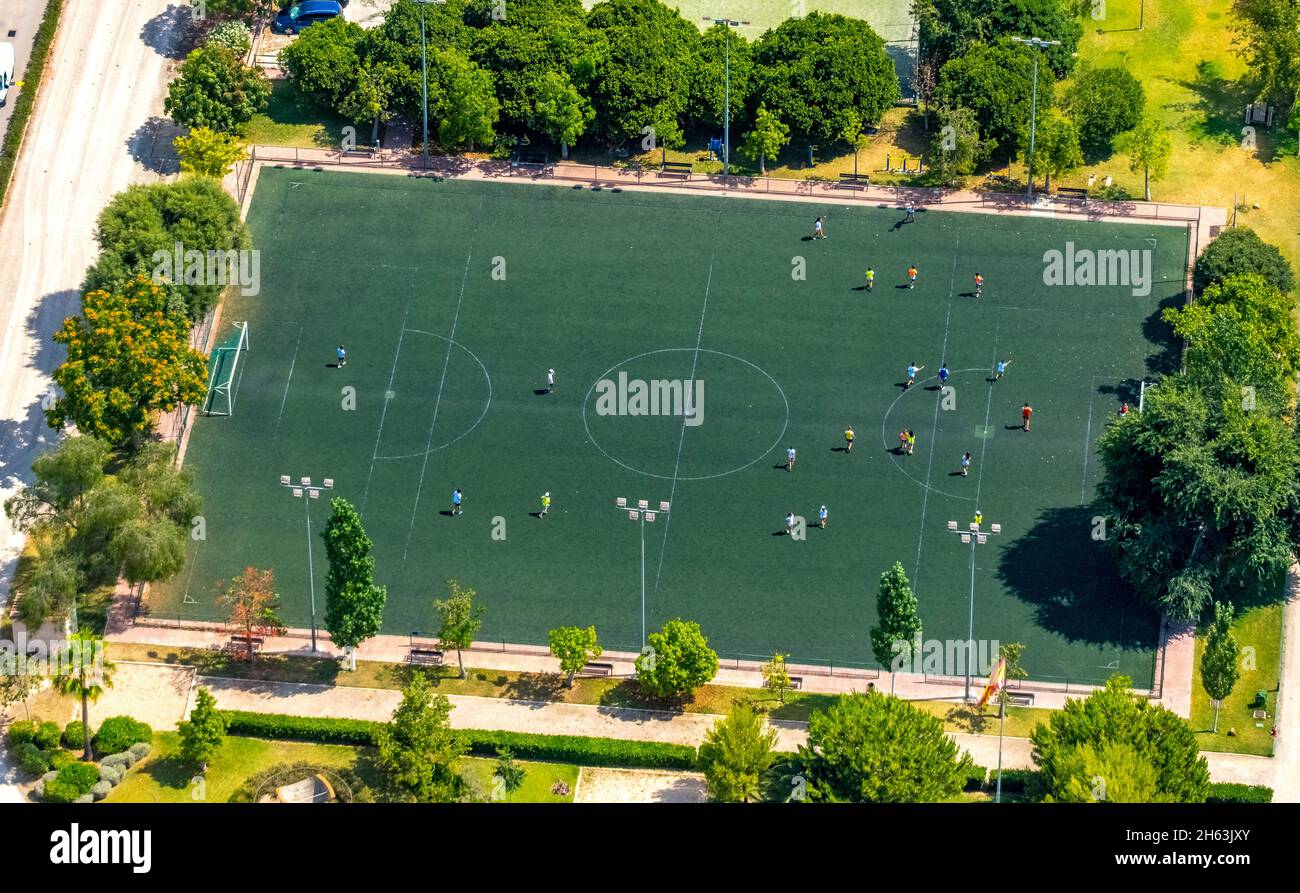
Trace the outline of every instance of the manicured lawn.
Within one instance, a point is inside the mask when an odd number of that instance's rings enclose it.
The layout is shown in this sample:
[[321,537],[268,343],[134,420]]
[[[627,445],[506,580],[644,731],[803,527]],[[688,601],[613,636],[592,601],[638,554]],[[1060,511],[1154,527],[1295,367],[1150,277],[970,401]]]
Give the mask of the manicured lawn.
[[[350,123],[333,112],[316,106],[301,95],[292,81],[285,79],[272,80],[272,93],[267,109],[253,117],[246,128],[245,137],[247,143],[300,148],[338,148],[342,138],[342,128]],[[357,125],[357,139],[359,144],[369,143],[371,126]]]
[[[153,741],[154,750],[150,757],[133,769],[105,802],[227,802],[250,777],[274,767],[302,762],[354,771],[366,784],[377,788],[379,775],[371,760],[372,748],[367,748],[280,741],[229,736],[221,751],[210,765],[204,787],[200,789],[191,783],[194,773],[185,767],[179,759],[179,736],[175,733],[157,733]],[[517,761],[526,773],[523,785],[503,802],[572,802],[579,770],[576,765]],[[464,757],[459,767],[477,796],[492,800],[495,759]],[[568,794],[552,794],[551,789],[558,781],[567,785]]]
[[[356,672],[342,672],[334,661],[284,656],[260,657],[253,668],[229,656],[211,651],[136,644],[108,643],[110,659],[196,665],[200,675],[400,690],[414,673],[424,674],[441,693],[649,709],[677,709],[690,713],[726,714],[737,701],[745,701],[776,720],[806,721],[813,710],[824,709],[834,700],[834,695],[788,692],[785,705],[764,690],[733,686],[705,685],[696,691],[692,700],[682,705],[669,705],[646,697],[630,679],[578,678],[571,690],[564,687],[562,676],[469,668],[467,680],[456,679],[454,668],[422,669],[375,661],[359,661]],[[948,731],[997,735],[998,725],[995,707],[987,706],[982,714],[973,714],[967,706],[941,701],[914,701],[918,707],[944,719]],[[1007,712],[1006,736],[1024,737],[1052,711],[1040,708],[1010,707]]]
[[[1214,711],[1211,701],[1201,685],[1200,666],[1206,643],[1204,626],[1198,630],[1190,722],[1202,750],[1271,755],[1273,751],[1273,740],[1269,734],[1276,721],[1277,693],[1279,674],[1282,607],[1279,603],[1244,610],[1233,624],[1233,635],[1243,652],[1241,673],[1233,692],[1223,703],[1220,712],[1218,734],[1208,731],[1213,727]],[[1258,690],[1267,692],[1267,720],[1254,720],[1249,705]],[[1228,736],[1227,730],[1236,729],[1236,736]],[[1247,649],[1254,649],[1253,659]]]

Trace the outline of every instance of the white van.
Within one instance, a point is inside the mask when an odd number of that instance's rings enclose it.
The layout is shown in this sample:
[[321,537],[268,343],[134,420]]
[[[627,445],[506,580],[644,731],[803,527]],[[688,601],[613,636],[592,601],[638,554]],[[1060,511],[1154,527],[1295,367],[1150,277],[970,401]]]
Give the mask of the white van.
[[5,105],[9,88],[13,85],[15,77],[15,59],[14,48],[11,43],[0,43],[0,106]]

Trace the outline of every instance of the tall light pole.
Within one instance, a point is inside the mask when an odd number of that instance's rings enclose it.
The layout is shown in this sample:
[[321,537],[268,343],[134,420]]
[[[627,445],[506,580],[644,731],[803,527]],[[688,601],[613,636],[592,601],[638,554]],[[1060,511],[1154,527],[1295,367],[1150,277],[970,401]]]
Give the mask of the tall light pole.
[[317,499],[322,491],[333,490],[334,480],[326,477],[320,486],[313,485],[309,477],[302,477],[297,484],[292,483],[290,475],[280,475],[280,485],[291,490],[294,497],[303,499],[305,511],[311,618],[311,648],[313,653],[317,652],[316,609],[314,595],[314,569],[312,559],[312,543],[310,513],[311,501]]
[[1036,103],[1039,50],[1052,46],[1058,46],[1062,42],[1058,40],[1044,40],[1036,37],[1026,38],[1013,37],[1012,40],[1029,46],[1034,49],[1034,58],[1031,107],[1031,127],[1028,163],[1028,195],[1031,200],[1033,196],[1034,177],[1033,168],[1036,129]]
[[[980,523],[973,521],[969,524],[967,532],[960,530],[958,522],[949,520],[947,530],[959,535],[961,543],[971,545],[970,568],[969,617],[968,624],[967,654],[965,671],[965,702],[971,703],[971,681],[974,652],[973,625],[975,590],[975,546],[988,544],[988,535],[997,535],[1001,533],[1001,525],[996,523],[991,524],[987,532],[982,529]],[[977,508],[977,516],[982,516]]]
[[619,496],[616,500],[616,508],[621,512],[626,512],[629,520],[640,522],[641,544],[641,562],[640,566],[641,586],[641,628],[642,648],[646,643],[647,638],[646,629],[646,595],[645,572],[645,540],[644,535],[646,522],[653,523],[658,514],[668,515],[671,505],[666,501],[660,501],[658,510],[650,509],[648,500],[639,500],[635,507],[628,505],[628,499]]
[[[724,84],[724,103],[725,107],[724,116],[724,177],[729,176],[729,151],[730,147],[729,130],[730,115],[729,84],[730,73],[729,60],[730,37],[729,33],[724,44]],[[716,25],[724,25],[729,28],[751,24],[747,21],[722,18],[714,18],[706,16],[704,21],[711,21]]]
[[414,0],[420,7],[421,40],[422,58],[422,95],[423,117],[422,147],[423,151],[423,165],[426,170],[429,164],[429,151],[428,147],[429,137],[428,121],[427,58],[426,28],[424,6],[431,4],[443,4],[447,0]]

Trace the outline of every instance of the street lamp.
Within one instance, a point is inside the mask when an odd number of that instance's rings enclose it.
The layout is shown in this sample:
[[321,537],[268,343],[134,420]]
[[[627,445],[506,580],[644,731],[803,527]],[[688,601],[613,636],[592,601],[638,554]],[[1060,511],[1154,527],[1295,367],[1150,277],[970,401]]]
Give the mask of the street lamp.
[[[730,112],[729,89],[729,56],[730,40],[728,36],[724,44],[724,81],[725,85],[724,90],[724,178],[729,176],[729,151],[730,147],[729,130]],[[716,25],[724,25],[728,28],[751,24],[747,21],[722,18],[714,18],[706,16],[703,21],[711,21]]]
[[[984,545],[988,543],[988,536],[1002,534],[1001,525],[993,522],[987,531],[983,530],[979,522],[973,520],[968,526],[968,530],[961,531],[957,521],[950,520],[947,524],[947,530],[959,535],[961,543],[971,545],[969,611],[965,684],[965,702],[971,703],[971,679],[974,654],[973,624],[975,589],[975,549],[977,545]],[[977,508],[976,517],[983,517]]]
[[1058,46],[1062,42],[1058,40],[1044,40],[1036,37],[1026,38],[1012,37],[1013,41],[1027,45],[1034,49],[1033,81],[1031,105],[1031,128],[1028,164],[1028,195],[1032,201],[1034,180],[1033,167],[1036,126],[1036,102],[1039,50],[1052,46]]
[[422,95],[423,117],[422,145],[423,151],[423,165],[426,170],[429,165],[429,151],[428,147],[429,135],[428,125],[427,54],[425,15],[424,6],[431,4],[442,4],[447,0],[413,0],[420,8],[422,63]]
[[292,483],[290,475],[280,475],[280,485],[291,490],[294,497],[304,501],[306,523],[311,621],[311,646],[313,654],[318,650],[317,645],[316,612],[314,594],[314,570],[312,560],[312,544],[310,514],[311,501],[317,499],[322,491],[333,490],[334,482],[332,478],[325,478],[320,486],[313,485],[309,477],[301,477],[297,484]]
[[616,500],[616,508],[621,512],[626,512],[630,521],[640,521],[641,543],[641,618],[642,648],[646,643],[646,596],[645,573],[645,544],[644,533],[646,522],[653,523],[658,514],[669,515],[670,503],[666,501],[660,501],[657,510],[650,509],[648,500],[638,500],[637,506],[630,506],[627,499],[619,496]]

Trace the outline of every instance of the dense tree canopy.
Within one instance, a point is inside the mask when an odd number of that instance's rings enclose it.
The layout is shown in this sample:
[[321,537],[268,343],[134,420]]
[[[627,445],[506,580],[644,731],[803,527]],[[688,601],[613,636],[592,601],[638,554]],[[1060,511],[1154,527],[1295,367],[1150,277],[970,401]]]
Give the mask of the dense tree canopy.
[[1078,127],[1080,143],[1089,148],[1108,151],[1114,137],[1137,126],[1145,109],[1145,93],[1139,80],[1123,67],[1097,67],[1087,66],[1078,71],[1065,95],[1064,104],[1071,117]]
[[1194,269],[1194,287],[1198,293],[1234,274],[1257,274],[1264,277],[1271,285],[1285,293],[1291,291],[1294,286],[1294,274],[1290,264],[1275,245],[1264,242],[1251,228],[1242,226],[1225,230],[1209,244],[1197,259]]
[[[1131,679],[1114,675],[1103,689],[1082,700],[1070,699],[1062,710],[1053,712],[1046,724],[1038,724],[1031,735],[1035,759],[1050,797],[1066,801],[1111,800],[1118,802],[1142,802],[1124,795],[1125,791],[1154,801],[1203,803],[1208,793],[1209,771],[1190,726],[1178,715],[1131,692]],[[1102,786],[1093,781],[1098,764],[1110,767],[1111,777],[1101,774]],[[1117,752],[1115,745],[1133,749],[1129,752]]]
[[847,133],[857,134],[863,127],[878,122],[899,97],[897,70],[885,51],[884,42],[865,21],[814,12],[803,18],[791,18],[763,36],[754,53],[754,91],[750,102],[754,107],[763,102],[769,109],[778,110],[796,138],[825,143],[842,141]]
[[[1029,51],[1014,44],[974,45],[965,55],[951,59],[941,70],[934,97],[935,103],[945,109],[967,108],[973,112],[981,138],[993,142],[993,148],[1002,153],[1015,152],[1022,144],[1022,131],[1027,129],[1032,103],[1033,60]],[[1051,77],[1040,77],[1038,82],[1037,105],[1040,126],[1054,103]]]
[[964,54],[979,43],[993,43],[1004,37],[1037,37],[1046,40],[1061,40],[1061,45],[1043,50],[1043,60],[1056,76],[1063,76],[1069,72],[1083,32],[1078,17],[1080,6],[1077,0],[913,0],[913,11],[918,20],[922,56],[940,67],[949,60]]
[[240,58],[229,48],[215,44],[193,50],[182,66],[179,75],[170,85],[163,107],[177,124],[186,127],[207,127],[223,133],[239,133],[257,112],[266,107],[271,91],[269,81],[259,68],[245,66]]

